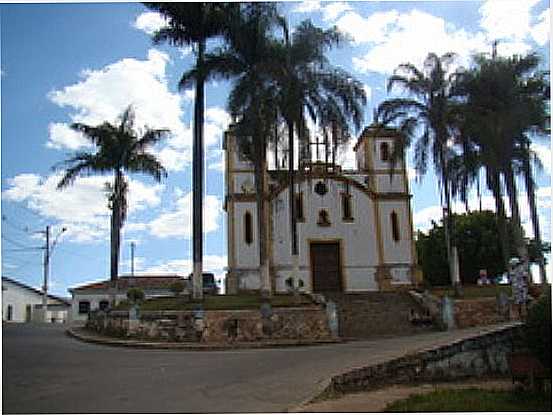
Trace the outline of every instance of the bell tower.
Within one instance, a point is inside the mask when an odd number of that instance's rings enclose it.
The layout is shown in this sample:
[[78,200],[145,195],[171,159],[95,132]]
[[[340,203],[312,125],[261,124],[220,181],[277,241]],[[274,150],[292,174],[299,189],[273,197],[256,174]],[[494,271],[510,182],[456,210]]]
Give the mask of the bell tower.
[[[381,290],[387,290],[399,282],[413,281],[416,263],[412,216],[406,164],[403,156],[394,160],[394,147],[399,144],[400,134],[394,129],[382,127],[376,124],[372,124],[363,131],[355,147],[357,166],[359,171],[365,174],[365,182],[373,197],[374,214],[376,227],[375,231],[378,239],[379,263],[377,274],[377,281]],[[399,258],[409,258],[410,269],[395,266]]]
[[241,150],[231,128],[223,136],[223,148],[225,152],[225,196],[224,209],[227,214],[227,241],[228,267],[226,281],[227,293],[231,294],[241,290],[260,290],[258,233],[257,224],[257,210],[255,190],[255,179],[253,163],[247,159]]

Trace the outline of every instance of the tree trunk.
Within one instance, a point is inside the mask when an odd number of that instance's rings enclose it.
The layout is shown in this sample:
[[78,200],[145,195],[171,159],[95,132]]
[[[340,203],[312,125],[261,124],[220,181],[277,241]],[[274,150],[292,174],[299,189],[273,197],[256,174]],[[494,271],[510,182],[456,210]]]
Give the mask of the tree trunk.
[[194,108],[194,121],[193,162],[193,259],[193,299],[198,300],[203,299],[203,280],[202,276],[203,268],[203,192],[203,178],[204,160],[203,137],[204,113],[204,77],[201,71],[203,66],[205,47],[205,40],[198,42],[197,67],[201,69],[196,81],[196,92]]
[[496,216],[497,216],[500,244],[504,267],[507,271],[510,254],[510,246],[508,236],[506,219],[505,210],[503,202],[500,181],[500,177],[498,172],[492,171],[486,173],[487,175],[488,186],[492,192],[496,207]]
[[524,160],[524,176],[527,192],[527,196],[530,209],[530,214],[533,227],[534,238],[536,243],[539,269],[540,275],[540,280],[541,284],[546,284],[547,280],[544,257],[541,248],[541,236],[539,222],[539,218],[537,212],[535,189],[535,185],[530,164],[529,156],[527,155]]
[[297,231],[297,225],[295,207],[295,199],[294,178],[295,174],[294,169],[294,123],[288,123],[288,133],[289,159],[288,163],[289,177],[289,211],[290,215],[291,237],[291,256],[298,256]]
[[528,254],[526,245],[524,240],[519,210],[517,192],[513,169],[509,166],[505,169],[504,174],[509,201],[511,211],[511,215],[513,223],[514,235],[518,256],[524,261],[528,261]]
[[460,283],[457,273],[457,269],[453,252],[455,248],[453,241],[453,224],[451,208],[451,201],[449,185],[449,181],[446,156],[442,150],[440,162],[442,166],[442,177],[443,189],[445,200],[444,224],[444,229],[447,255],[451,282],[453,287],[457,287]]
[[120,237],[122,210],[122,195],[123,177],[121,171],[117,170],[115,174],[112,199],[111,230],[111,238],[110,243],[111,247],[110,276],[110,284],[111,288],[110,299],[111,306],[116,306],[116,300],[118,277],[118,271],[120,248]]

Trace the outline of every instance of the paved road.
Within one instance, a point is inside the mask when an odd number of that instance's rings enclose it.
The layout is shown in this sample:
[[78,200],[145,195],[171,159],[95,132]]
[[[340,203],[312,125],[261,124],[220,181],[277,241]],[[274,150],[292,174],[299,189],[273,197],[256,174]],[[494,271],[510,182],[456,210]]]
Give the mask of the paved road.
[[151,350],[113,347],[84,343],[64,335],[64,327],[48,325],[4,325],[2,329],[3,337],[3,413],[169,413],[280,412],[297,405],[313,395],[330,376],[350,368],[373,364],[461,336],[466,336],[470,331],[447,333],[438,332],[404,338],[393,338],[341,344],[276,349],[217,351]]

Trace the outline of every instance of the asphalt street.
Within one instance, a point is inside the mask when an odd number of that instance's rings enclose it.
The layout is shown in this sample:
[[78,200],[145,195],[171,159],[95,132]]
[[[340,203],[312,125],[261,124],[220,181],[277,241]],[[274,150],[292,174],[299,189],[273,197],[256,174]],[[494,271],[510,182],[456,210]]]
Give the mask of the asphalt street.
[[177,413],[282,412],[301,403],[315,394],[330,376],[349,369],[383,361],[451,339],[462,334],[436,332],[417,336],[304,347],[217,351],[154,350],[115,347],[86,343],[66,336],[61,325],[45,325],[3,324],[2,400],[4,413]]

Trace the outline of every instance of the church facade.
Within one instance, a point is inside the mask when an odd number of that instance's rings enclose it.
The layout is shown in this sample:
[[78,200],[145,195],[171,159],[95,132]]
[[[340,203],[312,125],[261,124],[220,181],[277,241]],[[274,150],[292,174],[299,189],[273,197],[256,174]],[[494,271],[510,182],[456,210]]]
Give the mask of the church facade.
[[[300,168],[295,171],[295,209],[299,262],[294,265],[291,253],[291,234],[287,171],[276,168],[266,170],[266,226],[268,237],[269,275],[274,292],[287,292],[292,285],[305,292],[357,292],[393,290],[410,286],[414,281],[416,259],[413,236],[413,225],[405,160],[398,160],[392,165],[393,144],[396,136],[395,131],[368,126],[361,134],[354,148],[356,156],[356,170],[343,170],[325,155],[325,160],[313,159],[310,151],[308,163],[299,162]],[[226,157],[225,169],[228,252],[227,293],[244,290],[259,290],[261,286],[254,170],[252,163],[242,156],[231,132],[226,132],[223,145]]]

